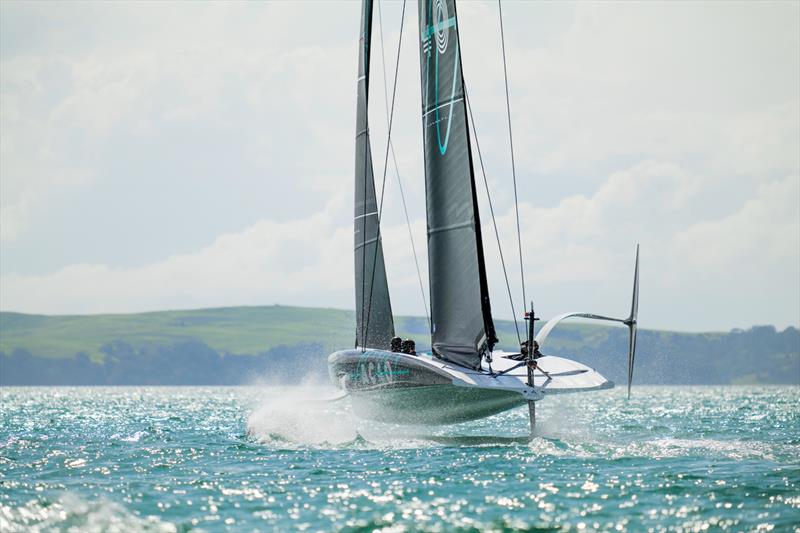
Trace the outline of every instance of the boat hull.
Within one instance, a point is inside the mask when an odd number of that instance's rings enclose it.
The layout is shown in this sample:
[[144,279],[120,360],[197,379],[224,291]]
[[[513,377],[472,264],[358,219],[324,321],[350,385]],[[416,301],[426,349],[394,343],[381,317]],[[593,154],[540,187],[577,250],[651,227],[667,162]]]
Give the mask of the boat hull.
[[454,384],[453,376],[445,370],[436,366],[429,356],[416,356],[380,350],[347,350],[332,354],[329,358],[329,369],[332,381],[350,394],[352,408],[359,417],[384,422],[415,425],[434,425],[458,423],[487,417],[524,404],[526,400],[518,391],[485,389]]
[[480,371],[466,368],[433,357],[429,354],[412,355],[382,350],[340,350],[329,356],[329,373],[334,384],[348,393],[355,413],[362,418],[401,424],[430,425],[458,423],[482,418],[522,405],[527,401],[538,401],[546,394],[581,392],[611,388],[613,384],[591,368],[572,360],[550,356],[541,357],[537,362],[547,373],[537,370],[534,374],[534,386],[528,386],[526,367],[513,368],[518,362],[496,351],[491,374],[488,367]]
[[525,400],[520,394],[501,390],[488,390],[448,385],[434,385],[409,388],[399,388],[376,391],[359,391],[350,394],[353,410],[359,417],[377,421],[409,425],[435,425],[459,423],[487,417],[524,404]]

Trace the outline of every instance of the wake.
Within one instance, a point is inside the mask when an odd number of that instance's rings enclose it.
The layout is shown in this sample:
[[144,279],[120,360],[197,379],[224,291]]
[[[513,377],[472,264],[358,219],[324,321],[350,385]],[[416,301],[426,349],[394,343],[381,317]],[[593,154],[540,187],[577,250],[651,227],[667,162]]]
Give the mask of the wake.
[[350,410],[347,398],[331,386],[306,385],[289,387],[266,387],[259,390],[260,401],[247,420],[247,431],[250,436],[265,444],[276,444],[283,443],[320,446],[333,445],[339,446],[353,442],[360,438],[356,419]]

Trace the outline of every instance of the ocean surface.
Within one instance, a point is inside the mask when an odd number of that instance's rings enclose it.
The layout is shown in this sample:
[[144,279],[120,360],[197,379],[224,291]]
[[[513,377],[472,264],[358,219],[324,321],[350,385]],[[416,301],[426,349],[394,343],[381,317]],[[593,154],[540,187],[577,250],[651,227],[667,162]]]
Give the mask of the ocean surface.
[[333,390],[323,387],[188,388],[0,388],[0,531],[247,531],[258,530],[417,531],[605,530],[632,531],[800,531],[800,387],[636,387],[630,402],[622,389],[579,395],[546,398],[537,405],[539,422],[534,440],[514,439],[527,434],[527,410],[523,407],[486,420],[439,428],[408,428],[354,419],[346,399],[330,403],[315,400],[332,396]]

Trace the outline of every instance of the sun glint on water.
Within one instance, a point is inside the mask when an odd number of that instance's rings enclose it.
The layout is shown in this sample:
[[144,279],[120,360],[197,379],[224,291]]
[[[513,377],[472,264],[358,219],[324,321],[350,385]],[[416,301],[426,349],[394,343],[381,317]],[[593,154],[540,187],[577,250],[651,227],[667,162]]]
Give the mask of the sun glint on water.
[[572,397],[550,398],[540,404],[538,436],[526,443],[527,414],[524,408],[476,422],[443,428],[411,428],[362,421],[353,417],[346,400],[328,404],[308,400],[321,397],[319,388],[19,388],[3,389],[0,411],[0,530],[27,531],[73,528],[80,531],[279,530],[298,528],[313,530],[504,530],[542,528],[586,530],[795,530],[800,522],[800,390],[796,387],[640,387],[629,402],[621,390]]

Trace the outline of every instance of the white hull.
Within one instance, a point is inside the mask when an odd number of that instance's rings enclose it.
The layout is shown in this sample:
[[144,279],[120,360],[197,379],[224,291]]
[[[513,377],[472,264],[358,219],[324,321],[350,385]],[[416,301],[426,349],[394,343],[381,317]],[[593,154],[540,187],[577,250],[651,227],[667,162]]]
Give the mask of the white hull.
[[[533,388],[527,385],[527,369],[522,366],[502,375],[492,375],[486,363],[480,372],[434,358],[429,354],[413,355],[379,350],[348,350],[332,354],[329,359],[330,374],[335,384],[350,393],[355,412],[364,418],[408,424],[441,424],[461,422],[485,417],[524,404],[527,400],[538,401],[547,395],[582,392],[612,388],[614,384],[592,369],[578,362],[560,357],[546,356],[537,359],[537,363],[549,376],[539,370],[535,370]],[[508,353],[495,352],[491,372],[498,374],[519,363],[507,357]]]
[[[438,366],[453,377],[453,383],[458,386],[474,387],[486,389],[500,389],[518,392],[528,399],[538,400],[546,394],[572,393],[613,388],[614,384],[595,370],[574,360],[553,356],[543,356],[535,361],[541,370],[534,371],[534,393],[530,394],[530,388],[527,384],[527,369],[523,366],[502,375],[494,377],[488,373],[488,366],[484,361],[483,366],[485,373],[480,373],[430,357],[430,364]],[[495,351],[492,366],[493,373],[499,373],[516,365],[518,361],[503,357],[511,354]]]

